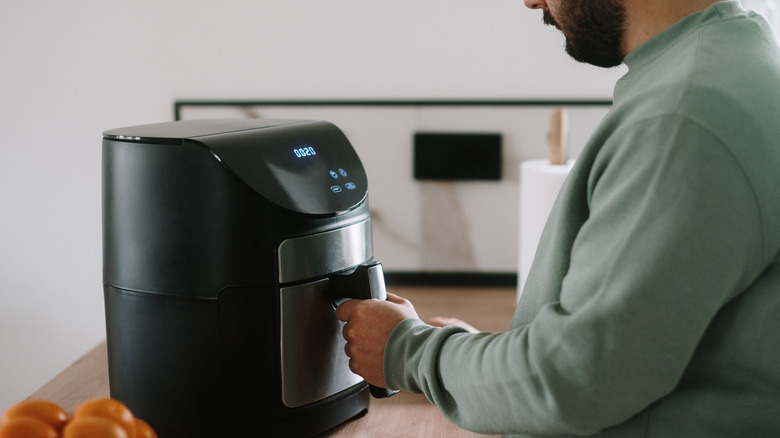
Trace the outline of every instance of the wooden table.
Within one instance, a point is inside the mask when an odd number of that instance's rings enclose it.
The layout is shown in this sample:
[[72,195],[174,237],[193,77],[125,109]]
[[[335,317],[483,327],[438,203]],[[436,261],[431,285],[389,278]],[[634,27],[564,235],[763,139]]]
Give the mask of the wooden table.
[[[390,398],[381,400],[371,399],[368,415],[344,424],[325,433],[321,437],[438,437],[459,438],[489,436],[469,432],[459,428],[447,420],[424,396],[402,392]],[[390,287],[390,291],[410,299],[423,320],[437,315],[458,317],[482,330],[495,332],[508,330],[515,304],[515,290],[511,288],[440,288]],[[106,343],[104,341],[34,393],[30,398],[40,398],[54,401],[70,413],[80,404],[89,399],[109,396],[107,357]]]

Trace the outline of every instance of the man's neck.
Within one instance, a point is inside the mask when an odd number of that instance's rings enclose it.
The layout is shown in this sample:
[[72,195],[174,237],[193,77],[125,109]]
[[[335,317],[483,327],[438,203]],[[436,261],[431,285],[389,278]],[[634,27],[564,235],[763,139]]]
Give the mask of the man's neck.
[[705,9],[722,0],[624,0],[626,15],[626,26],[622,46],[622,53],[626,55],[666,29],[681,19],[691,14]]

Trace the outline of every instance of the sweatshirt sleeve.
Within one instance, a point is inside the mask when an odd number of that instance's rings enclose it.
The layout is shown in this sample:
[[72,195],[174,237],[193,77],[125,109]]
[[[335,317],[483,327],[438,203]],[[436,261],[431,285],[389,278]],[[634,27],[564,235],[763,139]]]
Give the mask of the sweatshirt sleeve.
[[385,348],[385,378],[390,386],[423,393],[452,421],[465,429],[488,433],[591,434],[628,420],[674,389],[708,325],[723,304],[743,290],[758,275],[761,262],[761,222],[755,196],[746,176],[725,146],[690,120],[670,116],[644,121],[613,135],[592,163],[587,184],[589,216],[576,235],[569,254],[555,255],[570,258],[565,278],[550,279],[560,288],[560,300],[545,304],[530,323],[503,333],[468,334],[453,328],[433,328],[413,319],[402,322],[391,334]]

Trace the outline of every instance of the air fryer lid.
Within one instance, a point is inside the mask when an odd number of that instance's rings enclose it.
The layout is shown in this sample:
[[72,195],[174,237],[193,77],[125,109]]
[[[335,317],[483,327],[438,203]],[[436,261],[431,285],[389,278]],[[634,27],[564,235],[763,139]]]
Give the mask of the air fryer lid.
[[259,194],[281,207],[306,214],[335,215],[351,210],[360,205],[367,195],[367,179],[360,160],[344,134],[335,126],[327,122],[259,119],[173,121],[172,122],[115,129],[104,133],[104,138],[116,141],[151,144],[173,144],[207,148],[213,157]]

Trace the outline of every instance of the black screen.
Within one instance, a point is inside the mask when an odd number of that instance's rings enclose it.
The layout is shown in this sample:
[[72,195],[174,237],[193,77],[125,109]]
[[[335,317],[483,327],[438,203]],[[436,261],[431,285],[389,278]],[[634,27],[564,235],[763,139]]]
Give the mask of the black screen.
[[414,140],[414,177],[418,180],[489,180],[496,181],[501,179],[502,157],[502,139],[500,134],[494,133],[416,133]]

